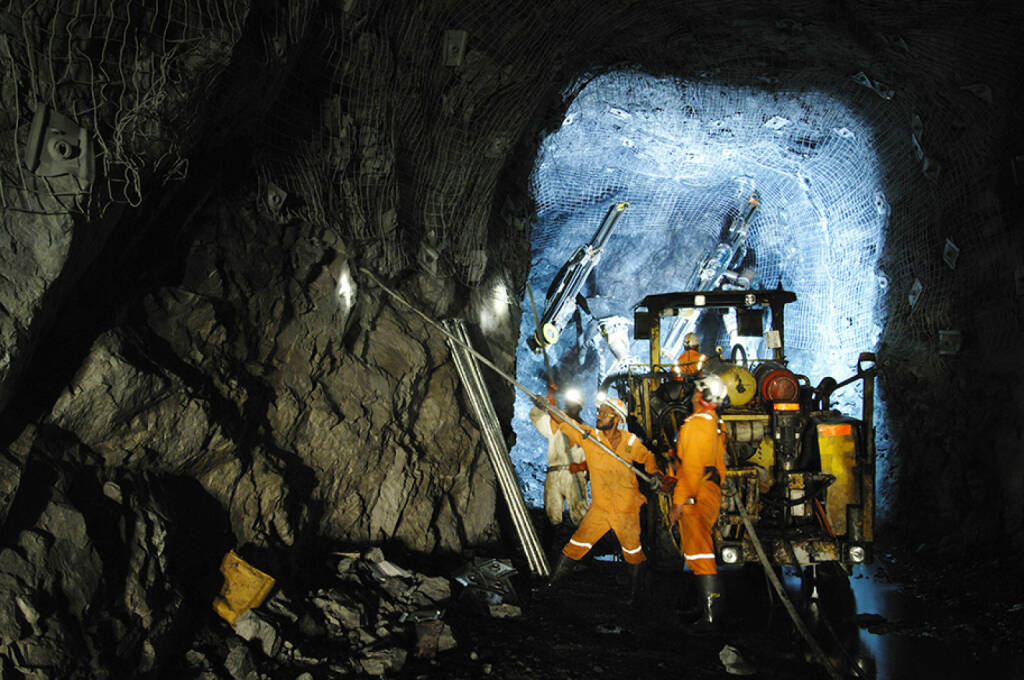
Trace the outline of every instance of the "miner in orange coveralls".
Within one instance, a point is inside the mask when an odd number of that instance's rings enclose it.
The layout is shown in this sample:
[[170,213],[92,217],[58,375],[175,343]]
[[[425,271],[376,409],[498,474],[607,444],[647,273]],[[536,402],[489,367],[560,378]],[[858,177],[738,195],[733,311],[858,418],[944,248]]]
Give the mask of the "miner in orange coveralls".
[[719,517],[721,501],[721,484],[725,477],[725,435],[716,410],[727,398],[727,387],[718,375],[710,374],[696,380],[692,398],[693,412],[684,422],[679,433],[676,450],[675,475],[678,480],[674,488],[669,520],[673,522],[678,521],[685,563],[696,576],[703,606],[703,616],[690,627],[695,630],[713,630],[719,624],[721,590],[717,575],[716,557],[712,537],[712,530]]
[[[642,579],[642,567],[646,560],[642,547],[639,511],[646,499],[639,489],[636,474],[619,461],[600,449],[594,440],[600,441],[624,460],[642,464],[646,472],[660,476],[653,454],[644,446],[636,435],[617,427],[627,416],[625,406],[620,399],[609,399],[600,404],[595,429],[585,425],[579,426],[586,432],[585,436],[564,422],[559,421],[559,428],[567,437],[571,443],[582,447],[590,477],[592,502],[574,534],[563,549],[551,577],[552,584],[563,578],[603,535],[612,530],[619,541],[624,559],[630,572],[630,600],[635,602],[639,596]],[[552,422],[558,421],[557,415],[552,414]]]
[[683,380],[685,375],[695,375],[700,373],[707,361],[707,357],[699,351],[700,338],[696,333],[690,332],[684,336],[684,344],[685,352],[679,356],[673,369],[677,380]]

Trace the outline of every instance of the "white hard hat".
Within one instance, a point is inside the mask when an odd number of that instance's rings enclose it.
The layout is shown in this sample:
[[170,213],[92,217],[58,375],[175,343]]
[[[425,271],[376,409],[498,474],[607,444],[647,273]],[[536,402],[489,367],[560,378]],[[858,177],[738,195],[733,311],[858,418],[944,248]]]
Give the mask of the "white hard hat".
[[704,401],[717,407],[724,403],[728,395],[728,389],[723,379],[715,374],[708,374],[698,379],[695,383],[695,389],[701,392],[701,395]]
[[618,416],[621,421],[625,422],[627,418],[627,412],[625,404],[621,399],[615,398],[606,398],[598,404],[598,408],[606,405]]
[[700,343],[700,339],[698,335],[693,332],[688,332],[684,337],[684,347],[688,349],[697,349]]

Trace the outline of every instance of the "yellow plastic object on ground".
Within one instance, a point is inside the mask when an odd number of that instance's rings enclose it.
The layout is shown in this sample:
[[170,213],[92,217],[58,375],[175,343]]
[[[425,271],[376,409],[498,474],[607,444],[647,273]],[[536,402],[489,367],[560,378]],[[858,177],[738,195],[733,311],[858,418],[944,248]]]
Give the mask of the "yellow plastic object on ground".
[[225,579],[219,595],[213,600],[213,608],[216,613],[233,626],[238,617],[244,612],[261,604],[275,583],[274,578],[245,562],[233,551],[229,551],[225,556],[219,568]]

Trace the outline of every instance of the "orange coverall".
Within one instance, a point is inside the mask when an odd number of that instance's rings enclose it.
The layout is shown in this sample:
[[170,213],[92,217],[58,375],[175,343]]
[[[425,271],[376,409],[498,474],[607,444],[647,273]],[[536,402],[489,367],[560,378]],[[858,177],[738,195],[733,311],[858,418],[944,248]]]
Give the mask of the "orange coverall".
[[653,473],[657,470],[656,459],[634,434],[622,429],[618,447],[613,447],[603,432],[584,425],[583,429],[590,433],[587,439],[566,423],[560,423],[559,428],[567,437],[571,443],[582,447],[590,474],[592,502],[568,544],[563,548],[563,554],[574,560],[580,560],[610,528],[614,532],[621,546],[624,562],[638,564],[646,561],[640,538],[639,508],[647,501],[640,491],[635,473],[600,449],[592,439],[596,438],[626,461],[642,463],[646,472]]
[[693,349],[688,349],[678,357],[674,370],[677,375],[695,375],[702,369],[707,357],[697,350]]
[[[676,475],[678,480],[673,492],[673,504],[683,507],[679,523],[680,533],[685,562],[694,574],[717,574],[717,569],[712,534],[712,529],[719,516],[721,502],[721,487],[708,478],[707,467],[717,468],[719,480],[724,481],[726,473],[724,456],[725,450],[725,433],[719,426],[717,415],[714,410],[704,410],[693,414],[686,419],[680,429],[676,451]],[[696,499],[693,504],[686,503],[689,498]]]

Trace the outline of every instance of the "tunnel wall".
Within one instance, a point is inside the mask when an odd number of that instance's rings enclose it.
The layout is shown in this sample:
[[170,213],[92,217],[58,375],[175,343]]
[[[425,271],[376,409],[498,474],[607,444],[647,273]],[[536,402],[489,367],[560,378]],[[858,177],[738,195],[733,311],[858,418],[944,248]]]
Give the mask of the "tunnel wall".
[[[575,84],[622,63],[655,74],[765,82],[779,76],[834,79],[864,72],[888,98],[870,92],[886,142],[878,150],[893,212],[880,266],[888,278],[886,323],[878,349],[890,428],[879,449],[887,459],[892,527],[920,541],[959,540],[1024,547],[1021,362],[1013,356],[1022,328],[1021,231],[1011,159],[1021,154],[1019,8],[993,3],[921,3],[919,8],[863,2],[748,3],[530,3],[298,3],[200,11],[184,2],[155,5],[141,14],[56,1],[8,4],[3,31],[2,248],[0,406],[3,411],[3,510],[14,501],[26,458],[60,458],[102,474],[121,468],[193,476],[222,505],[238,541],[288,545],[308,535],[353,541],[399,540],[417,551],[454,550],[496,538],[494,483],[441,339],[357,273],[366,265],[436,316],[459,313],[497,279],[510,281],[519,298],[529,264],[527,179],[539,139],[559,125]],[[77,119],[100,151],[97,178],[90,186],[27,174],[22,159],[36,100]],[[520,311],[499,327],[473,327],[475,340],[504,367],[511,368]],[[337,284],[344,265],[357,274],[356,306],[343,303]],[[93,65],[129,59],[116,90]],[[510,417],[512,390],[495,379],[492,388],[501,417]],[[939,354],[939,331],[959,330],[962,344],[953,354]],[[947,237],[960,249],[955,268],[942,262]],[[924,288],[914,307],[907,298],[916,278]],[[67,20],[88,7],[94,21]]]

